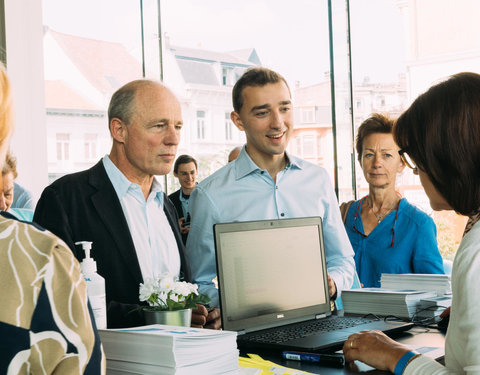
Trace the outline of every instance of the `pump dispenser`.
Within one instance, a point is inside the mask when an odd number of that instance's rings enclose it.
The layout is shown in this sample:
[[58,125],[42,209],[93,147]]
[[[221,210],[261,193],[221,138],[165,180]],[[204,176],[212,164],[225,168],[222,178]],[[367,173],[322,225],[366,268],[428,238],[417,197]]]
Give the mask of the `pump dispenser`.
[[97,269],[96,262],[90,256],[92,246],[92,242],[88,241],[80,241],[75,243],[75,245],[81,245],[85,253],[85,257],[81,264],[81,270],[87,285],[87,293],[94,315],[97,328],[101,329],[105,329],[107,325],[106,322],[106,307],[105,284],[105,279],[96,273]]

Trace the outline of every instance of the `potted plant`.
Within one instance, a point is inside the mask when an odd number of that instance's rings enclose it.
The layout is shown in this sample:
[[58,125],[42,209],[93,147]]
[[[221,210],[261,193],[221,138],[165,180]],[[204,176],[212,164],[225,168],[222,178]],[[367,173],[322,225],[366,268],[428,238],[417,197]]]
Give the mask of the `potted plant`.
[[211,301],[208,296],[198,293],[198,286],[184,281],[179,281],[176,276],[165,274],[158,278],[154,279],[148,279],[143,283],[140,284],[139,293],[139,299],[148,303],[148,306],[142,307],[147,324],[161,324],[183,326],[190,326],[191,320],[192,309],[196,308],[196,304],[207,304]]

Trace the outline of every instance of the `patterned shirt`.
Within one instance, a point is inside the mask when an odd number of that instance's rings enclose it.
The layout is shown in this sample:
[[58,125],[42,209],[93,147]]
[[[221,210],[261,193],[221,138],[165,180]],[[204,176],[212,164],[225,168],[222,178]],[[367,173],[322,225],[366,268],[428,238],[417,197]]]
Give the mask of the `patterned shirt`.
[[0,284],[2,289],[0,298],[0,373],[17,374],[39,373],[74,374],[105,374],[105,361],[103,351],[86,294],[86,284],[81,273],[79,264],[66,244],[57,237],[35,225],[18,221],[7,213],[0,213]]

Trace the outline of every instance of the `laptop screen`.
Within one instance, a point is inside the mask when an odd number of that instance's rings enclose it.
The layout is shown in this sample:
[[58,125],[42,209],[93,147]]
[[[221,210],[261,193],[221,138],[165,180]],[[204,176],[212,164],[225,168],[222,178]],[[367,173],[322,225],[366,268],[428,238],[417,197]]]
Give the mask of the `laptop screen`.
[[223,328],[231,330],[242,330],[251,331],[314,318],[318,314],[330,312],[327,279],[324,256],[321,217],[227,223],[216,224],[214,228],[217,257],[217,267]]

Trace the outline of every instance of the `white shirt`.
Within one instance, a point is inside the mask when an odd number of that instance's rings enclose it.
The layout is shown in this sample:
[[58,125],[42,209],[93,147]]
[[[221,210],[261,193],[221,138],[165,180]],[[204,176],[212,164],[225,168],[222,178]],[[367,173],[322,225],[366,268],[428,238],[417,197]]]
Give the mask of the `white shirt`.
[[129,181],[110,159],[107,154],[102,160],[108,176],[113,185],[119,199],[133,240],[143,279],[154,278],[158,277],[165,273],[178,276],[180,271],[180,259],[178,247],[172,230],[163,209],[163,201],[164,193],[161,185],[154,177],[150,193],[146,201],[139,185]]
[[464,236],[455,256],[452,271],[452,302],[450,319],[445,344],[445,367],[425,356],[421,356],[412,361],[404,370],[404,375],[415,374],[466,374],[471,375],[480,374],[480,294],[478,290],[480,283],[480,222],[477,222],[468,233]]

